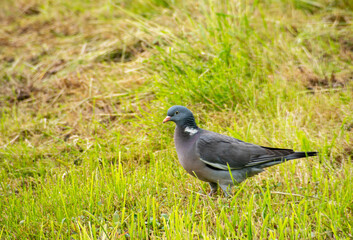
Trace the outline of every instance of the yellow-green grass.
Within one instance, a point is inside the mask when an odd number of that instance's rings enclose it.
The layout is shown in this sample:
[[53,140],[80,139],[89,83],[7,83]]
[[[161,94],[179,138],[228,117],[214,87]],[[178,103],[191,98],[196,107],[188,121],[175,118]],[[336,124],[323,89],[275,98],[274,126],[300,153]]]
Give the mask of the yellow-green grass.
[[[195,1],[149,0],[143,1],[15,0],[0,3],[0,132],[0,239],[273,239],[353,239],[353,64],[353,4],[347,0],[218,1],[208,0]],[[271,168],[235,187],[231,198],[207,196],[209,185],[186,174],[178,162],[173,143],[173,124],[161,124],[169,107],[175,104],[186,105],[194,112],[200,127],[261,145],[294,149],[298,151],[320,151],[319,157],[291,161]]]

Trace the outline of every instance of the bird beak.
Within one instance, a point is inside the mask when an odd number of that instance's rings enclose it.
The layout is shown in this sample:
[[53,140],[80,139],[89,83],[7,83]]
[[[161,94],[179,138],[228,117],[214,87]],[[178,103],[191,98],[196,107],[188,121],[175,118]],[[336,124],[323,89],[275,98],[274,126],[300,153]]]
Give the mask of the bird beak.
[[170,121],[171,117],[169,116],[167,116],[163,121],[163,123],[165,123],[169,121]]

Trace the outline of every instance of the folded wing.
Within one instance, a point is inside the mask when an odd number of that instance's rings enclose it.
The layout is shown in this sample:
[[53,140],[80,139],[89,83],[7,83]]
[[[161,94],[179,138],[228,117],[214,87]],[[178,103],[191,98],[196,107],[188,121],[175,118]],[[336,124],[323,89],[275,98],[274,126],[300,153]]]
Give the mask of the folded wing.
[[290,149],[270,148],[244,142],[240,140],[213,132],[205,131],[200,137],[197,142],[197,150],[200,156],[200,160],[211,167],[222,170],[235,169],[240,169],[260,165],[266,163],[283,159],[287,156],[294,153],[294,151]]

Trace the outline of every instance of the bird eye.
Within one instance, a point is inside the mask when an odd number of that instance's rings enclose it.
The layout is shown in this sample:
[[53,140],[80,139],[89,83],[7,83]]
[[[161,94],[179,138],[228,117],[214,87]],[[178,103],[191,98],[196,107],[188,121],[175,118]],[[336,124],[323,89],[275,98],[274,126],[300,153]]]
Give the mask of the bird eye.
[[179,114],[178,110],[177,112],[176,110],[175,115]]

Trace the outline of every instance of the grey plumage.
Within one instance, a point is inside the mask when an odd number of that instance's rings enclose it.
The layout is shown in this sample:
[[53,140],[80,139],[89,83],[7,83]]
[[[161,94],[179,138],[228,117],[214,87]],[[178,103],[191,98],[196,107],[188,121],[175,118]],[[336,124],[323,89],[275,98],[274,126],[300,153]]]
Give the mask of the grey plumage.
[[174,136],[175,145],[179,160],[181,164],[188,173],[203,181],[209,182],[211,189],[211,194],[216,193],[218,184],[224,192],[227,197],[228,192],[233,185],[242,181],[261,172],[266,168],[290,160],[311,156],[316,156],[318,152],[295,152],[290,149],[270,148],[249,143],[227,136],[199,128],[196,123],[192,112],[188,109],[182,106],[173,106],[168,111],[167,116],[163,122],[174,121],[176,125]]

